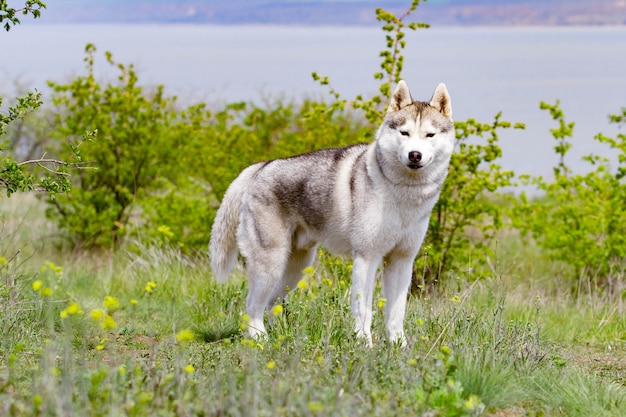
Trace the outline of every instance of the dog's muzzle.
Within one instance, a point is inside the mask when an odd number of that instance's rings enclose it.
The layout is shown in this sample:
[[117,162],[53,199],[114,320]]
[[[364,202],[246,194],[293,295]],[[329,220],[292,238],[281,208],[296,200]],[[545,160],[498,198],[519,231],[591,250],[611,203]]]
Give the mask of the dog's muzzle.
[[418,169],[422,167],[420,163],[422,159],[422,155],[420,152],[416,151],[412,151],[408,153],[408,156],[409,162],[407,165],[409,168],[414,169]]

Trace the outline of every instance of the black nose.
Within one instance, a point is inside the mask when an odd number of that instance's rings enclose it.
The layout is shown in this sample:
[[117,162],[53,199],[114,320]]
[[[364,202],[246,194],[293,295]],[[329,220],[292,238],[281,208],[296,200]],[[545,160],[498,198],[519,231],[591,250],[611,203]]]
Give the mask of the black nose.
[[416,151],[411,151],[408,156],[410,161],[413,162],[420,162],[422,158],[422,154],[420,152]]

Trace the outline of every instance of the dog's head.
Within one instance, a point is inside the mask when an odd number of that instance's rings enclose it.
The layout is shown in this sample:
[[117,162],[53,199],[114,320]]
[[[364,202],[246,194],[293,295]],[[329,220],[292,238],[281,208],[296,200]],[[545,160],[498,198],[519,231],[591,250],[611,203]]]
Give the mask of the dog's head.
[[417,173],[433,163],[440,162],[447,164],[454,148],[455,131],[452,116],[451,101],[446,87],[442,82],[438,85],[432,97],[430,102],[413,101],[406,82],[402,80],[398,84],[394,92],[378,136],[379,144],[388,155],[395,152],[407,171]]

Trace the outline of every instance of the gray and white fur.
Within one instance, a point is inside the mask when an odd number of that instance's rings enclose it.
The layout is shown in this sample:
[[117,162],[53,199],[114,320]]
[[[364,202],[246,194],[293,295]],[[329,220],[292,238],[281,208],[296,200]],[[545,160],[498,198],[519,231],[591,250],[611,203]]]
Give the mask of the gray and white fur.
[[331,253],[353,257],[351,303],[356,333],[371,346],[372,303],[377,269],[383,262],[382,287],[385,303],[385,322],[389,340],[406,344],[403,326],[408,289],[410,285],[413,264],[426,233],[432,209],[438,199],[454,146],[455,134],[449,94],[444,84],[438,85],[430,102],[413,101],[406,82],[400,81],[373,143],[317,151],[297,156],[254,164],[243,171],[228,188],[213,224],[210,246],[211,264],[217,281],[225,282],[236,263],[238,251],[245,257],[249,275],[249,291],[247,299],[248,329],[252,338],[265,335],[264,312],[286,296],[287,288],[294,288],[302,277],[302,270],[313,262],[319,244],[324,245]]

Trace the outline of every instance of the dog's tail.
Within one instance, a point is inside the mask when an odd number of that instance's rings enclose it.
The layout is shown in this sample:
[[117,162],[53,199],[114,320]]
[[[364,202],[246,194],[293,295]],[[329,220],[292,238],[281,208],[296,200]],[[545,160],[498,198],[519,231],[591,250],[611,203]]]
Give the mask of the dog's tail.
[[226,282],[237,261],[238,248],[237,243],[237,232],[239,221],[242,200],[250,177],[255,170],[251,170],[251,167],[242,172],[231,184],[225,194],[216,215],[211,231],[211,235],[209,247],[209,251],[211,266],[216,280],[220,283]]

